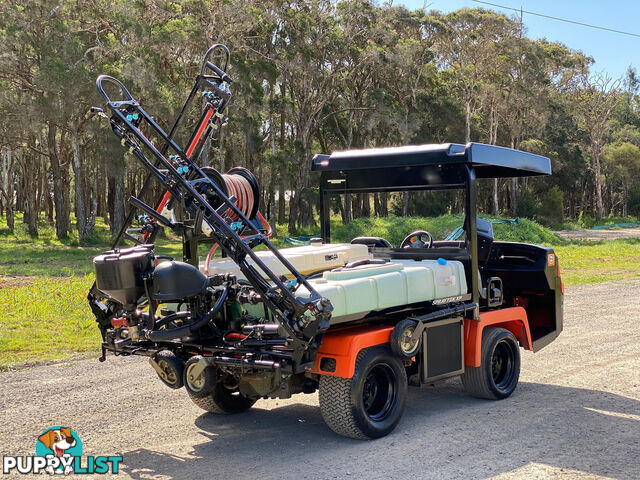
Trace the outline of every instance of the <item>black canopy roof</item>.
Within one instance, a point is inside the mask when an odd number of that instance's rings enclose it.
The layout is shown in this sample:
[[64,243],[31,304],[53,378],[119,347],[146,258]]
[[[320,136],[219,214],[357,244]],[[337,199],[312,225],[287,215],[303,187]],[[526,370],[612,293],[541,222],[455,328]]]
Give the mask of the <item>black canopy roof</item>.
[[435,144],[342,151],[335,152],[330,155],[317,154],[313,159],[312,170],[322,172],[342,172],[347,173],[359,170],[382,169],[381,171],[392,169],[413,170],[413,167],[431,167],[430,170],[445,169],[449,166],[466,164],[474,168],[477,178],[500,178],[551,175],[550,160],[543,156],[502,147],[472,142],[466,145],[456,144]]

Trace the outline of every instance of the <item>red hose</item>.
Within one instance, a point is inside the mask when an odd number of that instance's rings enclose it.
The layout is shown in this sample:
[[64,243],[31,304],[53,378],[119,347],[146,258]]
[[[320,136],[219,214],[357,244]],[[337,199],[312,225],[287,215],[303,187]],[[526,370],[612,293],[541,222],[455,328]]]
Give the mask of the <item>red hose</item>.
[[[237,199],[235,205],[245,216],[250,217],[250,212],[254,209],[255,202],[260,200],[254,198],[253,190],[248,180],[241,175],[235,174],[223,174],[222,176],[227,187],[229,197],[233,196]],[[266,236],[269,239],[273,234],[272,228],[259,211],[255,214],[267,231]],[[217,242],[211,248],[205,260],[204,273],[209,275],[209,264],[218,246]],[[232,221],[236,221],[239,217],[230,209],[225,213]]]

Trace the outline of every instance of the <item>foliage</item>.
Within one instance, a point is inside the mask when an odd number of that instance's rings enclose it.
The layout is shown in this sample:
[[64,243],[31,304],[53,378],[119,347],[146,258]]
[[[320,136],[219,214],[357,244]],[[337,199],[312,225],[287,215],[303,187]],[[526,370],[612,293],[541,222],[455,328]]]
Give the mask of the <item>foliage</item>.
[[[346,225],[338,226],[332,231],[332,241],[348,242],[358,236],[369,236],[386,238],[393,246],[399,246],[407,234],[415,230],[426,230],[432,234],[435,240],[442,240],[450,233],[462,225],[463,217],[456,215],[443,215],[436,217],[396,217],[392,216],[383,218],[359,218]],[[493,225],[495,240],[501,240],[550,245],[558,245],[566,242],[546,228],[530,220],[521,219],[516,223],[497,223]]]
[[[623,143],[640,147],[640,121],[637,74],[631,68],[622,84],[595,76],[588,70],[592,59],[561,44],[528,38],[519,20],[485,9],[463,9],[446,14],[362,0],[282,2],[275,0],[204,2],[72,0],[63,3],[46,0],[9,0],[0,2],[0,36],[5,52],[0,58],[0,210],[14,229],[18,211],[30,237],[48,236],[47,225],[54,224],[56,237],[91,245],[103,217],[112,233],[118,230],[126,212],[125,198],[140,188],[146,172],[124,152],[107,125],[88,113],[90,105],[101,104],[94,85],[97,74],[106,73],[120,78],[166,130],[179,112],[204,51],[212,41],[227,43],[232,52],[233,98],[228,110],[229,122],[200,160],[223,171],[240,164],[255,172],[262,187],[262,205],[270,220],[288,224],[290,230],[312,227],[317,209],[316,178],[310,171],[310,158],[315,152],[404,144],[477,141],[519,148],[550,157],[555,174],[550,178],[494,181],[480,189],[480,204],[494,214],[524,215],[547,221],[540,211],[543,197],[556,185],[563,194],[563,213],[568,217],[640,214],[640,179],[625,173],[634,168],[618,150]],[[454,214],[463,211],[455,195],[441,202],[423,194],[394,195],[345,196],[337,209],[345,221],[365,216]],[[175,134],[177,142],[184,145],[200,112],[196,108],[186,113],[186,126]],[[155,184],[145,200],[154,203],[161,189]]]

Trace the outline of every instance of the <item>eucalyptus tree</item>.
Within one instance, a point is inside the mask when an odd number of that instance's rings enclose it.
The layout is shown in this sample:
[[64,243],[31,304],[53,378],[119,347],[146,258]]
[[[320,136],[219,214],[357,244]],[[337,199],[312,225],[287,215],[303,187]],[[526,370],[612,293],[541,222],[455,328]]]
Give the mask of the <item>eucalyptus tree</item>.
[[324,107],[329,104],[336,93],[336,77],[341,68],[341,59],[337,54],[339,38],[338,28],[334,12],[335,4],[327,0],[314,0],[314,1],[294,3],[283,7],[281,14],[283,21],[281,41],[284,44],[276,61],[277,68],[286,86],[290,112],[288,116],[296,149],[292,175],[293,193],[290,202],[289,229],[292,230],[301,223],[302,203],[303,191],[310,186],[310,172],[313,140],[317,129],[321,127]]
[[493,54],[490,45],[501,42],[505,37],[513,36],[516,26],[514,21],[505,16],[486,9],[464,9],[445,14],[435,11],[430,12],[430,27],[433,33],[434,43],[439,67],[447,72],[459,95],[465,111],[466,142],[471,141],[473,117],[481,106],[480,88],[484,81],[492,75],[496,59]]
[[[621,207],[620,212],[625,218],[628,214],[628,207],[629,187],[635,177],[635,174],[640,167],[640,149],[638,146],[628,142],[613,144],[606,147],[604,155],[604,164],[611,173],[611,177],[617,181],[621,185],[620,194],[620,201]],[[612,209],[615,204],[612,200]]]
[[604,214],[602,167],[601,163],[606,141],[610,128],[610,120],[619,96],[619,87],[620,81],[603,74],[594,74],[590,76],[586,74],[581,77],[579,86],[573,93],[572,99],[575,112],[581,126],[588,135],[590,152],[589,168],[593,176],[595,193],[596,219],[601,220]]

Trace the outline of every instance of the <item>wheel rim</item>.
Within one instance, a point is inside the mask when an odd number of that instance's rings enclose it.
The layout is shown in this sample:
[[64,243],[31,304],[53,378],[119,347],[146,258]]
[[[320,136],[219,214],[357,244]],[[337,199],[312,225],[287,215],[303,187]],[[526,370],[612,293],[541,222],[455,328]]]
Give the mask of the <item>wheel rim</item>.
[[197,363],[192,363],[194,364],[189,365],[187,369],[187,380],[190,388],[195,392],[199,392],[204,388],[206,377],[203,371],[199,376],[194,378],[192,374],[193,369]]
[[403,330],[401,337],[400,346],[402,351],[406,354],[413,352],[419,340],[414,341],[410,340],[416,327],[408,327]]
[[369,371],[365,380],[363,388],[363,400],[365,412],[370,419],[374,421],[380,421],[386,418],[390,413],[394,405],[397,394],[396,381],[396,377],[392,368],[386,364],[378,364]]
[[515,357],[515,353],[511,345],[504,341],[502,341],[496,345],[492,357],[491,364],[492,376],[494,383],[499,390],[507,390],[512,383],[515,375],[515,365],[516,361]]
[[164,360],[159,360],[158,365],[162,370],[166,376],[165,381],[170,384],[173,385],[177,382],[177,378],[175,374],[175,372],[170,366],[168,362]]

